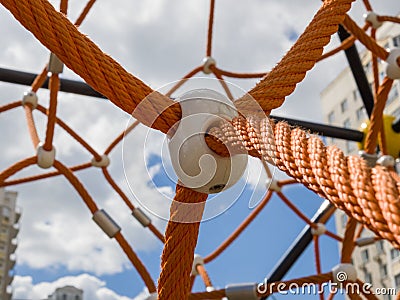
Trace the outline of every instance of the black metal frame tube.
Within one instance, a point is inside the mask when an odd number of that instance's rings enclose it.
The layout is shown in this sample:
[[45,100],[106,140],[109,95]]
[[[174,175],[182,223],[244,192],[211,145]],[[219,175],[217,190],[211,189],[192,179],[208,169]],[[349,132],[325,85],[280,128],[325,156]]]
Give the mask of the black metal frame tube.
[[[270,274],[266,278],[266,283],[270,283],[274,282],[281,281],[286,274],[295,263],[311,242],[313,238],[310,225],[306,225],[296,239],[284,254],[279,261]],[[335,211],[335,206],[327,200],[325,200],[320,207],[311,220],[314,223],[326,223]],[[264,300],[268,298],[267,296],[260,299]]]

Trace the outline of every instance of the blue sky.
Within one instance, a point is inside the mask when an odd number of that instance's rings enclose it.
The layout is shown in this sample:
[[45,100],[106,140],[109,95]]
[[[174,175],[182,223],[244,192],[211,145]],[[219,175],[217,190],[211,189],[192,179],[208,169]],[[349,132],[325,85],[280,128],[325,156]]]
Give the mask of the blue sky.
[[[88,300],[124,300],[133,299],[144,290],[142,282],[114,241],[109,241],[92,222],[90,214],[74,190],[61,177],[45,181],[10,188],[19,192],[18,203],[23,209],[17,254],[15,292],[18,297],[34,300],[42,298],[60,285],[73,284],[84,288]],[[114,1],[99,0],[80,29],[132,73],[156,90],[177,80],[202,61],[205,49],[208,11],[208,0],[184,1],[180,0]],[[290,47],[320,6],[321,1],[301,0],[294,1],[262,0],[243,1],[217,0],[216,7],[213,56],[221,68],[241,72],[257,72],[270,70]],[[305,224],[274,196],[264,211],[221,256],[206,267],[216,287],[224,287],[227,283],[256,281],[262,281],[302,229]],[[164,213],[168,212],[168,197],[173,196],[174,186],[163,174],[172,168],[160,150],[163,146],[163,137],[140,126],[111,155],[110,172],[135,205],[152,201]],[[130,117],[106,101],[60,93],[58,115],[101,153],[114,138],[125,129]],[[129,241],[149,270],[154,280],[158,277],[162,245],[144,229],[133,220],[128,209],[105,183],[100,171],[94,169],[79,172],[78,176],[100,207],[105,208],[120,224]],[[224,240],[249,213],[250,195],[252,203],[263,196],[265,176],[260,173],[260,165],[252,160],[243,194],[223,214],[202,223],[196,252],[205,256]],[[344,55],[340,54],[332,59],[319,63],[274,114],[319,122],[323,120],[318,99],[320,92],[346,65]],[[38,73],[47,61],[49,54],[4,8],[0,6],[0,25],[5,40],[0,51],[0,67]],[[2,158],[0,162],[0,169],[33,154],[22,109],[0,115]],[[92,157],[57,127],[55,142],[59,159],[69,165],[90,161]],[[300,185],[285,188],[285,193],[307,216],[312,216],[323,200]],[[321,250],[323,271],[329,271],[338,261],[338,245],[328,237],[322,237]],[[313,251],[309,247],[286,277],[292,278],[315,273]],[[0,83],[0,105],[20,98],[26,87]],[[388,14],[399,11],[398,0],[371,1],[377,13]],[[74,20],[82,8],[84,2],[70,0],[69,17]],[[350,12],[355,20],[361,22],[363,12],[362,1],[357,1]],[[256,80],[232,80],[240,89],[248,90],[255,84]],[[40,137],[44,137],[46,120],[39,114],[35,114]],[[48,91],[39,91],[41,105],[48,105]],[[165,220],[152,215],[154,224],[163,231]],[[34,167],[22,172],[21,176],[41,172]],[[80,79],[70,71],[65,70],[63,78]],[[327,50],[338,44],[338,38],[334,36]],[[203,287],[198,279],[195,289],[200,291]],[[152,185],[151,180],[162,189],[161,193]],[[225,201],[231,201],[228,191],[224,196]],[[328,228],[334,230],[333,222],[329,221]],[[50,1],[57,6],[58,1]]]

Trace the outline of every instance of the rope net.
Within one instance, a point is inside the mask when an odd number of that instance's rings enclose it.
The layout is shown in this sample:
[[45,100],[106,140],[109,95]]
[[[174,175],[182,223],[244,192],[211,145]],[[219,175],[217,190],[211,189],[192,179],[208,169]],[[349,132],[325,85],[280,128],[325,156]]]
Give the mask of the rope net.
[[[319,241],[322,234],[342,243],[341,263],[348,263],[364,228],[371,230],[376,235],[375,240],[384,239],[389,241],[396,247],[400,247],[400,181],[393,168],[378,165],[370,167],[363,158],[356,156],[346,157],[342,151],[334,146],[326,147],[320,138],[283,122],[275,122],[266,117],[260,118],[260,108],[268,115],[272,109],[278,108],[304,78],[306,73],[318,62],[352,46],[358,40],[373,54],[375,103],[365,144],[365,152],[375,154],[377,145],[385,155],[386,143],[382,122],[383,111],[393,80],[387,77],[381,82],[376,71],[377,59],[387,60],[389,52],[377,44],[375,37],[376,32],[369,21],[360,27],[347,14],[354,0],[325,0],[309,25],[284,57],[269,73],[238,73],[220,69],[214,64],[209,65],[209,70],[220,82],[227,95],[244,115],[211,129],[206,138],[208,146],[220,156],[230,156],[226,148],[235,149],[235,153],[247,153],[262,160],[268,173],[268,166],[265,162],[272,163],[294,179],[277,181],[275,186],[270,188],[261,202],[233,232],[214,251],[204,258],[204,264],[195,265],[195,269],[207,288],[204,292],[191,292],[195,276],[192,272],[194,255],[202,212],[181,211],[180,206],[171,206],[171,217],[164,236],[150,221],[145,226],[165,245],[161,260],[161,271],[157,287],[145,266],[119,230],[111,234],[138,272],[150,293],[158,293],[158,299],[221,299],[228,296],[225,289],[215,290],[205,266],[224,252],[268,204],[274,194],[302,220],[314,229],[315,274],[283,282],[287,288],[292,283],[310,283],[318,286],[333,279],[333,272],[322,273]],[[94,157],[92,161],[73,166],[67,166],[58,160],[51,161],[52,171],[27,177],[12,177],[27,167],[40,163],[38,155],[31,156],[13,164],[0,172],[0,187],[11,186],[62,176],[74,187],[94,217],[101,211],[75,173],[93,167],[100,167],[106,181],[133,213],[138,211],[108,171],[107,157],[121,142],[125,134],[131,134],[140,122],[166,134],[181,117],[180,106],[169,97],[189,79],[205,70],[205,66],[197,66],[184,77],[164,95],[154,91],[139,79],[129,73],[113,59],[105,54],[87,37],[77,29],[96,1],[90,0],[74,24],[67,20],[68,0],[61,1],[59,13],[47,0],[0,0],[4,7],[63,63],[114,104],[137,119],[127,130],[115,138],[102,154],[98,152],[76,132],[57,116],[57,107],[60,75],[46,65],[31,85],[31,92],[39,91],[50,72],[50,100],[48,108],[30,101],[20,100],[0,107],[0,114],[22,107],[25,113],[28,130],[34,147],[50,154],[53,149],[54,130],[56,125],[60,127]],[[350,217],[343,238],[325,229],[320,235],[316,233],[321,225],[310,220],[285,194],[286,186],[301,184],[334,204],[328,215],[332,215],[336,208],[344,211]],[[246,97],[234,100],[231,92],[224,77],[241,78],[261,78],[258,84],[248,93],[261,107],[255,109]],[[177,184],[175,200],[180,203],[198,203],[204,208],[207,196]],[[333,50],[323,54],[323,49],[329,42],[332,35],[337,32],[340,23],[352,35]],[[211,0],[206,51],[206,57],[212,57],[212,38],[215,1]],[[45,139],[41,143],[34,119],[34,111],[47,117]],[[278,285],[264,287],[261,283],[257,292],[257,297],[265,297],[278,291]],[[198,221],[189,224],[178,222],[173,218],[180,214],[195,214]],[[378,16],[378,21],[400,23],[400,18],[389,16]],[[373,11],[370,2],[363,0],[366,10]],[[376,295],[361,295],[371,300],[376,299]],[[350,299],[359,299],[360,295],[349,294]],[[363,282],[358,279],[352,282],[362,287]]]

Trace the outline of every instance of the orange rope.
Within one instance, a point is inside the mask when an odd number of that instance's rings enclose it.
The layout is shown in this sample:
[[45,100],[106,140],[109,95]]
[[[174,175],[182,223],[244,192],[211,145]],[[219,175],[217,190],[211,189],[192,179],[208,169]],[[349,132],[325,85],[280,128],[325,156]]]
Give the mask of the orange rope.
[[357,224],[357,221],[353,218],[349,218],[347,222],[344,236],[342,244],[341,261],[343,263],[351,263],[351,257],[355,246],[354,237]]
[[368,11],[372,11],[372,7],[369,1],[370,0],[363,0],[364,5],[367,10]]
[[136,254],[128,243],[120,231],[115,236],[115,238],[118,243],[130,260],[131,262],[135,267],[139,274],[143,280],[150,294],[156,292],[156,288],[154,282],[151,277],[147,270]]
[[[399,245],[400,237],[400,219],[393,217],[400,214],[400,203],[396,202],[399,196],[396,184],[390,175],[384,168],[377,166],[371,170],[360,157],[345,157],[342,151],[335,147],[325,147],[320,139],[314,136],[309,136],[299,128],[292,129],[286,123],[282,122],[277,123],[272,130],[268,118],[259,120],[255,119],[246,120],[242,118],[235,118],[230,125],[225,123],[218,128],[211,128],[209,139],[217,138],[224,147],[217,147],[214,143],[212,149],[225,157],[226,145],[238,152],[246,150],[253,156],[260,157],[267,161],[272,160],[278,168],[292,176],[307,187],[327,199],[373,231],[379,236],[385,236],[395,245]],[[370,214],[370,207],[377,210]],[[356,173],[365,177],[352,176]],[[370,202],[364,203],[366,197]],[[391,203],[389,207],[386,203]]]
[[83,21],[86,17],[92,7],[96,1],[97,0],[89,0],[84,8],[78,18],[75,22],[75,26],[79,27],[82,23]]
[[27,167],[36,163],[38,161],[37,160],[36,156],[28,158],[27,158],[20,161],[11,166],[0,173],[0,183],[2,183],[10,177],[23,169]]
[[389,54],[388,53],[384,48],[380,46],[369,36],[365,33],[363,29],[358,26],[347,14],[344,19],[343,24],[349,32],[353,34],[363,45],[378,57],[383,60],[386,60]]
[[93,214],[98,210],[97,206],[90,195],[76,176],[72,173],[70,169],[57,160],[55,160],[53,166],[56,169],[62,174],[65,176],[65,177],[75,189],[91,212]]
[[68,0],[61,0],[60,3],[60,12],[66,15],[67,14],[68,6]]
[[283,193],[279,192],[276,193],[287,206],[299,217],[307,224],[311,226],[313,225],[313,223],[289,200]]
[[215,5],[215,0],[210,0],[209,20],[208,27],[207,41],[207,45],[206,56],[211,56],[212,54],[212,44],[213,26],[214,19]]
[[28,127],[28,130],[34,147],[35,149],[38,145],[40,141],[36,128],[32,112],[33,108],[32,107],[29,103],[23,106],[23,107],[25,111],[26,119]]
[[[54,172],[50,172],[42,174],[11,180],[7,181],[2,184],[0,184],[0,186],[8,186],[21,184],[29,182],[36,181],[43,179],[57,176],[61,175],[61,172],[57,171],[52,171]],[[87,163],[83,164],[71,167],[67,167],[73,172],[83,170],[88,168],[92,166],[92,164],[90,163]]]
[[213,260],[218,256],[239,236],[258,215],[268,203],[272,195],[272,191],[268,191],[264,198],[263,199],[259,204],[247,217],[231,235],[215,250],[210,254],[206,257],[204,258],[204,262],[207,263],[211,262]]
[[216,66],[212,66],[220,75],[235,78],[258,78],[263,77],[268,73],[262,72],[264,73],[242,73],[232,72],[224,70],[221,69]]
[[379,22],[383,22],[387,21],[395,23],[400,23],[400,18],[391,16],[378,16],[377,18]]
[[205,265],[197,265],[196,267],[197,271],[202,279],[206,287],[211,287],[213,286],[210,278],[204,266]]
[[178,81],[165,95],[165,96],[169,97],[185,83],[186,83],[187,80],[195,75],[203,69],[203,66],[198,66],[200,67],[197,67],[192,70]]
[[382,129],[382,117],[387,98],[393,83],[393,80],[387,77],[385,77],[381,85],[378,90],[378,94],[376,95],[376,99],[371,116],[370,122],[370,126],[369,130],[365,139],[365,151],[371,154],[375,153],[376,146],[378,134]]
[[46,129],[46,134],[45,141],[43,145],[43,149],[47,151],[51,151],[53,147],[52,143],[53,141],[54,132],[56,120],[57,106],[57,98],[59,86],[59,82],[60,83],[58,74],[52,74],[50,78],[49,84],[50,88],[50,102],[48,111],[47,116],[48,114],[48,121]]
[[[56,117],[56,123],[62,128],[73,138],[87,150],[93,155],[96,160],[97,161],[101,160],[101,155],[97,152],[82,138],[73,130],[65,123],[60,119]],[[40,105],[38,105],[36,109],[44,114],[47,114],[47,109]]]
[[20,106],[21,106],[22,102],[23,101],[17,101],[10,103],[3,106],[0,106],[0,113],[2,113],[6,111],[11,110]]
[[37,92],[39,88],[41,88],[45,82],[47,78],[47,65],[42,69],[41,73],[38,74],[34,80],[31,86],[31,90],[34,92]]
[[[268,112],[272,109],[281,106],[284,101],[285,97],[293,92],[297,84],[303,80],[306,74],[315,64],[317,60],[322,54],[323,48],[329,43],[331,35],[337,32],[338,26],[343,20],[347,11],[350,9],[352,0],[329,0],[323,2],[322,6],[304,32],[293,46],[275,68],[270,71],[253,89],[248,92],[259,104],[264,111]],[[240,112],[255,111],[256,108],[248,103],[245,99],[236,100],[236,106]]]
[[[123,132],[108,146],[104,153],[104,154],[108,155],[122,140],[127,135],[140,124],[138,121],[136,121],[133,123]],[[101,157],[98,158],[101,159]]]
[[190,293],[190,274],[192,267],[194,256],[194,250],[196,246],[199,227],[207,195],[199,193],[184,187],[177,185],[176,191],[176,195],[170,209],[170,220],[167,226],[165,236],[165,244],[161,259],[161,273],[158,282],[158,300],[165,300],[170,299],[183,300],[187,299]]

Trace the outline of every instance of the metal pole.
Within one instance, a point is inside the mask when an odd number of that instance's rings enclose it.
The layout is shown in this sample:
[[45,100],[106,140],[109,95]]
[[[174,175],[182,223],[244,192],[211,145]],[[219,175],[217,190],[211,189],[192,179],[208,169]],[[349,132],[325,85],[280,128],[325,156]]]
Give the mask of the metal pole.
[[[361,96],[363,102],[366,110],[369,117],[371,117],[372,112],[374,104],[374,98],[361,61],[355,44],[352,45],[352,46],[345,50],[345,54],[349,65]],[[345,28],[341,25],[339,25],[338,35],[341,41],[343,41],[351,36],[350,35]]]
[[[351,141],[361,142],[363,138],[363,133],[358,131],[349,129],[326,125],[310,122],[275,116],[270,117],[278,121],[284,121],[293,126],[299,126],[324,136],[343,139]],[[84,82],[65,79],[60,78],[60,91],[87,96],[95,97],[105,99],[103,95],[97,92]],[[37,75],[30,73],[0,68],[0,81],[18,84],[27,85],[27,86],[31,85]],[[48,88],[48,78],[42,87],[44,88]]]
[[[279,281],[283,278],[311,242],[313,240],[313,236],[311,232],[311,227],[307,224],[296,239],[281,258],[270,274],[266,277],[268,283]],[[325,200],[320,207],[311,220],[314,223],[326,223],[333,214],[335,210],[335,206],[327,200]],[[268,298],[267,296],[260,299],[264,300]]]
[[[84,82],[65,79],[60,78],[60,91],[87,96],[95,97],[104,99],[105,97],[101,94],[96,91]],[[0,81],[18,84],[30,86],[33,82],[37,75],[37,74],[30,73],[0,68]],[[42,87],[48,89],[48,77]]]

